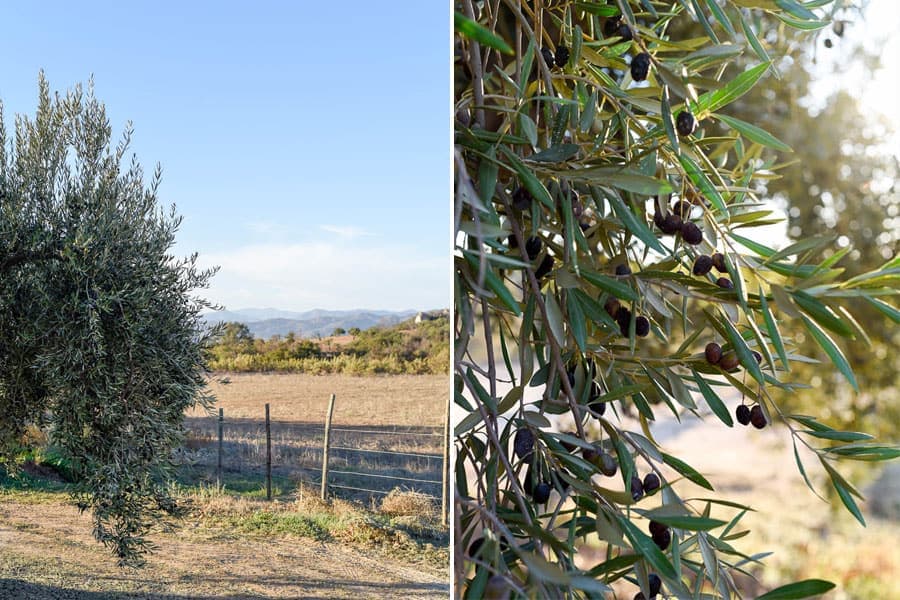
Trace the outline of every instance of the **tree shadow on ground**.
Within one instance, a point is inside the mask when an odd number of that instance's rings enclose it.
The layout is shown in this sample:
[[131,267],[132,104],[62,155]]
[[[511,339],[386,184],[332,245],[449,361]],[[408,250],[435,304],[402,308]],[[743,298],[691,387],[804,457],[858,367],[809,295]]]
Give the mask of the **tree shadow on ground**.
[[[321,590],[305,590],[295,595],[278,594],[274,596],[243,593],[225,593],[210,595],[204,593],[187,595],[149,592],[115,592],[91,591],[40,584],[9,578],[0,578],[0,599],[49,600],[254,600],[273,597],[285,600],[313,600],[340,597],[377,597],[381,598],[400,597],[412,599],[423,598],[441,598],[449,595],[449,585],[407,582],[401,583],[387,583],[333,580],[319,582],[303,580],[282,580],[229,578],[238,583],[251,583],[255,585],[279,587],[298,586],[321,587]],[[139,579],[123,578],[123,580],[141,584]],[[223,584],[221,577],[216,580]]]

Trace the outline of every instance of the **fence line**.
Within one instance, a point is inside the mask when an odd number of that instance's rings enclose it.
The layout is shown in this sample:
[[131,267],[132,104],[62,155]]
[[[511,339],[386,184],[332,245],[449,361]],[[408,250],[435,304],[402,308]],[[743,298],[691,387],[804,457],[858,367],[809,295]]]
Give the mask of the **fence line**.
[[407,435],[410,436],[421,436],[438,437],[442,434],[438,432],[427,433],[413,432],[407,432],[392,430],[360,430],[337,428],[332,428],[331,431],[336,431],[354,433],[377,434],[385,434],[401,436]]
[[[364,477],[383,480],[391,480],[441,486],[440,494],[422,494],[442,501],[442,520],[446,525],[448,514],[449,475],[448,464],[449,439],[446,434],[447,423],[444,424],[445,435],[438,432],[420,432],[332,427],[331,423],[334,410],[335,395],[331,394],[324,425],[273,421],[287,426],[291,430],[324,430],[322,450],[322,468],[297,465],[303,471],[311,471],[320,473],[319,482],[321,486],[320,494],[323,499],[327,498],[327,490],[330,488],[387,495],[389,491],[335,483],[329,481],[329,475]],[[330,471],[329,466],[334,459],[332,451],[388,456],[408,457],[429,460],[443,460],[441,480],[378,474],[345,470]],[[383,435],[437,438],[442,436],[442,454],[436,454],[387,450],[374,450],[331,445],[331,432],[371,435]],[[225,485],[223,464],[225,425],[245,425],[254,423],[252,418],[225,419],[224,409],[220,407],[215,422],[217,438],[216,484],[219,489]],[[257,429],[257,436],[265,435],[265,469],[265,490],[267,499],[272,500],[272,435],[269,403],[265,403],[265,426]],[[385,468],[378,461],[375,468]],[[254,443],[258,449],[259,439]],[[409,466],[399,468],[409,470]]]
[[395,480],[399,480],[433,484],[437,485],[443,482],[440,480],[433,480],[412,478],[396,476],[374,474],[372,473],[365,473],[342,470],[336,470],[331,472],[333,474],[340,474],[353,475],[365,477],[379,478]]
[[386,495],[390,493],[390,491],[376,490],[365,488],[361,488],[349,486],[340,485],[336,484],[329,484],[329,487],[352,490],[367,492],[376,493]]
[[391,451],[375,450],[370,450],[354,448],[331,446],[330,450],[338,450],[364,453],[389,455],[406,456],[430,459],[443,459],[441,455],[434,454],[412,453]]

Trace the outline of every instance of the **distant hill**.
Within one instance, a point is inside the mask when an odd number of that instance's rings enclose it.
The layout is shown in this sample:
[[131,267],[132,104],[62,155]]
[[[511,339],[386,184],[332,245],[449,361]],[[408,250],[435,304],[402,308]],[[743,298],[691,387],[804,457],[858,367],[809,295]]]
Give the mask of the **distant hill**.
[[220,322],[239,322],[247,325],[254,337],[266,340],[274,335],[284,336],[291,332],[301,337],[310,338],[330,335],[338,327],[348,330],[355,327],[363,330],[378,326],[390,326],[415,316],[419,312],[414,310],[396,311],[368,310],[364,309],[340,311],[317,309],[301,312],[290,311],[268,308],[262,309],[251,308],[231,311],[220,311],[206,314],[204,317],[209,324]]

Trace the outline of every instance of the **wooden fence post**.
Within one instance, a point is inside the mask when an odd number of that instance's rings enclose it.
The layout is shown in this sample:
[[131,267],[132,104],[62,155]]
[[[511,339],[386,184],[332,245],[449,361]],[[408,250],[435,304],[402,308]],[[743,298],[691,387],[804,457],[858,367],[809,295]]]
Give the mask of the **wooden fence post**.
[[266,402],[265,407],[266,446],[266,494],[267,500],[272,501],[272,496],[271,463],[271,440],[270,417],[270,404]]
[[217,464],[217,491],[221,490],[222,484],[223,445],[223,425],[224,413],[223,408],[219,407],[218,424],[218,441]]
[[334,405],[335,399],[335,394],[331,394],[328,407],[326,418],[324,435],[323,458],[321,489],[321,499],[324,501],[327,497],[328,466],[329,460],[330,436],[330,431]]
[[450,401],[448,401],[446,408],[445,416],[443,442],[443,458],[442,481],[442,524],[447,527],[449,519],[450,470],[450,453],[449,449],[450,443]]

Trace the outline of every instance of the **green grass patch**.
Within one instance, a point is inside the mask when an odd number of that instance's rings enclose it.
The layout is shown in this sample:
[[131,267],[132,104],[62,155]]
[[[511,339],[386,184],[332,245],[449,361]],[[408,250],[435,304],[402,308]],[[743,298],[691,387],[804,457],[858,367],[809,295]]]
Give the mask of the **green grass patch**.
[[0,498],[25,503],[48,503],[64,501],[71,489],[71,484],[58,480],[31,474],[25,471],[20,471],[13,476],[0,468]]
[[332,532],[342,527],[341,519],[331,514],[319,514],[303,515],[291,512],[279,512],[257,511],[249,515],[237,515],[228,517],[225,521],[228,526],[242,533],[263,535],[278,534],[311,538],[321,542],[332,539]]

